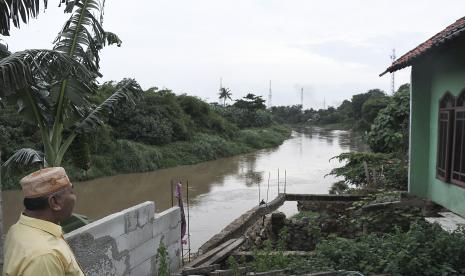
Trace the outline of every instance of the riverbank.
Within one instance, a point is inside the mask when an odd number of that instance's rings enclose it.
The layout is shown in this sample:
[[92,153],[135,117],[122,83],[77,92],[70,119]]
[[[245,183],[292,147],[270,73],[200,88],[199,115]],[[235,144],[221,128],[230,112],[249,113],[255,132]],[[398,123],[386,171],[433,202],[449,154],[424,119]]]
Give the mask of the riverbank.
[[[242,129],[233,138],[229,139],[217,135],[198,133],[190,141],[179,141],[160,146],[150,145],[145,144],[123,139],[115,141],[116,151],[109,151],[104,154],[95,154],[91,155],[91,168],[85,171],[76,167],[70,163],[64,165],[72,181],[82,181],[119,174],[153,171],[159,169],[179,166],[184,165],[190,165],[202,162],[251,152],[255,150],[267,148],[272,148],[280,145],[291,136],[291,128],[283,125],[274,124],[271,127]],[[4,182],[5,189],[20,189],[17,181],[12,179]]]
[[306,128],[315,127],[327,130],[341,130],[350,131],[354,128],[352,124],[344,123],[340,123],[320,124],[308,122],[304,122],[306,123],[301,123],[289,124],[289,127],[299,130],[298,129]]

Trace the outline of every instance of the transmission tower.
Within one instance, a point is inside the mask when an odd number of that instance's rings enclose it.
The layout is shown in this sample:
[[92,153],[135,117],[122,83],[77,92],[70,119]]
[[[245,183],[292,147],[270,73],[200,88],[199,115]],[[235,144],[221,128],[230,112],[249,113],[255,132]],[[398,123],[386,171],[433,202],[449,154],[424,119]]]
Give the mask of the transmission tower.
[[[394,94],[395,90],[395,74],[393,71],[391,74],[391,94]],[[390,57],[392,61],[392,63],[394,63],[396,59],[395,49],[392,50],[392,55]]]
[[271,79],[269,83],[269,87],[268,102],[268,107],[271,108],[272,104],[272,94],[271,83]]

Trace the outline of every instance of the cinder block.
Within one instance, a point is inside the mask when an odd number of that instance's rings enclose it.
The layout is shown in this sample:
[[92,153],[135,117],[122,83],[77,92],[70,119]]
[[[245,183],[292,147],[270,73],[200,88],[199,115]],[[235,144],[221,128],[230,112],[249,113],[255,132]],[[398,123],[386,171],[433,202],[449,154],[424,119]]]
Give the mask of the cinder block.
[[153,258],[156,254],[156,249],[157,247],[155,243],[155,239],[152,239],[135,248],[129,252],[130,257],[129,260],[129,265],[130,269],[134,268],[135,267],[148,259]]
[[118,250],[119,251],[127,250],[131,250],[135,248],[149,240],[153,238],[153,226],[151,223],[147,223],[141,228],[137,228],[133,231],[131,231],[120,236],[116,238],[116,242]]
[[142,208],[139,209],[138,224],[141,227],[150,222],[151,223],[153,223],[154,218],[155,214],[155,205],[147,205]]
[[[155,206],[153,202],[148,201],[132,207],[110,215],[98,220],[91,223],[67,234],[64,238],[70,238],[77,235],[84,233],[89,233],[95,238],[99,238],[105,236],[109,236],[115,238],[125,233],[126,227],[126,222],[125,218],[126,214],[131,213],[139,209],[144,208],[150,209],[154,211]],[[137,219],[135,224],[137,226]]]
[[177,225],[181,220],[181,213],[179,207],[173,207],[161,213],[157,214],[156,214],[154,222],[155,227],[163,229],[169,229],[169,228]]
[[153,259],[149,259],[138,265],[131,270],[129,274],[131,276],[142,276],[155,275],[155,263],[151,260]]
[[70,238],[80,234],[87,233],[91,234],[95,239],[105,236],[116,237],[121,236],[124,232],[124,214],[116,213],[108,216],[77,229],[67,234],[64,238]]
[[169,245],[180,242],[181,240],[181,228],[179,224],[179,227],[177,227],[169,231],[165,234],[165,241],[167,245]]
[[170,271],[173,272],[177,270],[181,267],[182,262],[181,261],[181,245],[180,243],[178,244],[174,244],[168,247],[167,249],[169,257],[170,263]]

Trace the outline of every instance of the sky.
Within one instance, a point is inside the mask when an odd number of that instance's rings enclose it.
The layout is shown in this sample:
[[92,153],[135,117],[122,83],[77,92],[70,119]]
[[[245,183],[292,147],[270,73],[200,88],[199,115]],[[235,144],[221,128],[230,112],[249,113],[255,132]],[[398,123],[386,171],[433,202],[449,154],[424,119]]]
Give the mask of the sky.
[[[390,56],[394,48],[398,58],[464,15],[465,0],[434,1],[424,0],[339,0],[162,0],[106,0],[103,28],[117,34],[123,42],[121,47],[112,46],[104,48],[101,53],[101,82],[111,80],[118,81],[126,77],[135,78],[144,89],[152,87],[167,88],[178,94],[186,93],[197,96],[209,102],[218,101],[218,91],[221,78],[224,87],[231,89],[233,99],[238,99],[249,93],[260,95],[267,100],[271,80],[272,106],[301,104],[300,90],[304,91],[304,108],[320,108],[338,105],[355,94],[378,88],[391,93],[391,74],[378,77],[391,63]],[[28,24],[12,30],[10,37],[0,37],[8,44],[10,51],[37,48],[53,48],[52,42],[68,17],[58,5],[59,0],[49,0],[48,8]],[[410,69],[406,68],[395,74],[395,88],[410,80]]]

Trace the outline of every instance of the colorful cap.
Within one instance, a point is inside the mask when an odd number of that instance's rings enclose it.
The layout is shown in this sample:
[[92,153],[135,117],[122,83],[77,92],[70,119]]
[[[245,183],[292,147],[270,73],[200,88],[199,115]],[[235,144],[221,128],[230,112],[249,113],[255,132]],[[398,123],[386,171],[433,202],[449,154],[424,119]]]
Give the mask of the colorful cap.
[[26,176],[20,180],[21,187],[25,198],[35,198],[51,194],[64,188],[72,186],[66,173],[63,167],[48,167],[32,173]]

